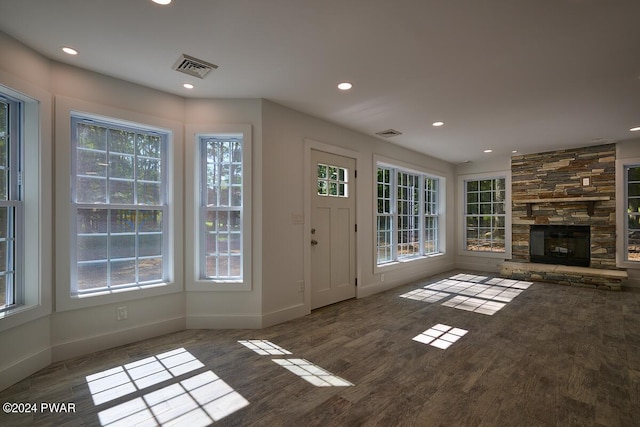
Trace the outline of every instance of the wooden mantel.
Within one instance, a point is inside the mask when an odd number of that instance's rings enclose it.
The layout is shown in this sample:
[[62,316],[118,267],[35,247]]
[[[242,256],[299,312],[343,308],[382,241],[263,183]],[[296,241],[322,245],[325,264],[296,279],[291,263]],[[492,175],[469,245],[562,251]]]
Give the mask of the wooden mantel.
[[562,197],[544,198],[522,199],[513,200],[514,204],[527,204],[527,216],[532,218],[533,214],[532,207],[534,204],[547,203],[585,203],[587,207],[587,212],[590,217],[594,214],[594,210],[595,202],[600,201],[608,201],[612,199],[608,196],[581,196],[577,197]]

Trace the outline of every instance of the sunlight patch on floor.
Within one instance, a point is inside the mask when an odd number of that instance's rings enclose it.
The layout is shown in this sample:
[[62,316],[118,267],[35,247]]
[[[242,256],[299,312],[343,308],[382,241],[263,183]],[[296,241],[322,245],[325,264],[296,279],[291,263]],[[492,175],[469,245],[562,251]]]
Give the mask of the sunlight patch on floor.
[[183,348],[174,350],[111,369],[87,376],[86,380],[95,405],[99,405],[125,395],[151,386],[203,367],[205,365]]
[[331,373],[304,359],[271,359],[277,364],[281,366],[312,384],[318,387],[336,387],[353,386],[353,384]]
[[454,328],[450,326],[441,324],[436,325],[413,338],[412,340],[433,346],[442,349],[446,349],[465,335],[469,331],[458,328]]
[[[139,425],[159,426],[180,425],[188,425],[192,427],[206,426],[248,405],[248,401],[211,371],[201,372],[205,365],[183,347],[87,376],[85,378],[95,406],[106,407],[97,414],[103,427],[113,427]],[[109,402],[128,396],[131,398],[117,405],[109,406]],[[141,395],[143,390],[156,385],[165,385],[161,388]]]
[[[296,359],[276,358],[271,360],[281,366],[312,384],[318,387],[334,387],[353,386],[353,384],[310,362],[304,359],[294,358]],[[239,340],[238,342],[257,353],[261,355],[283,355],[292,353],[266,340]]]
[[191,427],[204,427],[227,416],[248,405],[249,402],[211,371],[207,371],[200,374],[104,410],[98,413],[99,420],[103,427],[114,427],[140,425],[161,426],[178,425],[187,425]]
[[454,308],[488,315],[492,315],[501,309],[506,306],[506,304],[487,300],[462,296],[456,296],[442,303],[441,305]]
[[261,355],[287,355],[292,353],[266,340],[240,340],[239,343],[243,345],[257,353]]
[[404,294],[400,295],[400,297],[410,299],[428,302],[430,303],[437,302],[452,295],[451,294],[423,289],[416,289]]
[[477,283],[485,281],[489,277],[485,276],[461,273],[450,277],[450,279],[458,280],[463,281]]
[[430,303],[434,303],[453,295],[454,297],[445,301],[441,305],[483,314],[492,315],[504,307],[534,283],[530,282],[500,278],[490,278],[486,276],[460,273],[403,294],[399,297]]

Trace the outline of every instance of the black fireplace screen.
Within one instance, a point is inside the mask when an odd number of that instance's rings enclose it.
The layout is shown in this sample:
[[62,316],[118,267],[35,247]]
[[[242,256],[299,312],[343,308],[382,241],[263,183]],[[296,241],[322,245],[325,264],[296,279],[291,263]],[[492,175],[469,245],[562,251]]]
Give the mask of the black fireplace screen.
[[532,225],[530,231],[530,261],[540,263],[588,267],[590,264],[590,226],[539,225]]

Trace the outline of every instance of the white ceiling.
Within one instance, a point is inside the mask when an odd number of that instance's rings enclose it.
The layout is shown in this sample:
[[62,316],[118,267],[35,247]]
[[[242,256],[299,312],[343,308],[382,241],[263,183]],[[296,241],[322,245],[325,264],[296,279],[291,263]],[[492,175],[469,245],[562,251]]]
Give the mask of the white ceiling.
[[[265,98],[370,135],[391,128],[404,133],[388,141],[455,163],[510,155],[512,150],[527,153],[613,142],[640,136],[628,130],[640,124],[640,0],[174,0],[170,6],[159,6],[147,0],[0,0],[0,30],[53,59],[186,97],[243,98]],[[220,66],[202,81],[171,69],[182,52]],[[335,84],[346,79],[355,85],[350,92],[338,92]],[[65,55],[59,49],[69,44],[81,52],[76,58]],[[196,85],[191,92],[181,87],[185,81]],[[434,128],[431,123],[442,119],[446,126]]]

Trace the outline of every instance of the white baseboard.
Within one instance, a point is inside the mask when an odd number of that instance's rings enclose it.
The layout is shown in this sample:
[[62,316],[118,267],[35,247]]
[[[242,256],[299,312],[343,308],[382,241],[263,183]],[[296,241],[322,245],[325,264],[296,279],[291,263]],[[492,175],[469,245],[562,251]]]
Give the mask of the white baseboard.
[[262,328],[267,327],[286,322],[310,314],[310,310],[304,304],[301,304],[279,310],[266,314],[262,316]]
[[199,316],[186,316],[186,329],[260,329],[262,326],[262,316],[258,315],[203,315]]
[[51,348],[45,348],[38,352],[22,359],[18,362],[6,367],[0,371],[0,391],[5,389],[44,368],[51,364]]
[[82,355],[119,346],[169,333],[181,331],[185,329],[185,317],[179,317],[154,323],[94,336],[72,341],[56,344],[51,347],[52,362],[63,360]]
[[449,271],[454,270],[454,263],[448,263],[446,264],[440,265],[436,268],[430,268],[429,271],[421,271],[405,277],[400,280],[373,284],[365,286],[359,286],[357,292],[357,297],[362,298],[395,288],[396,287],[411,283],[415,281],[423,279]]

